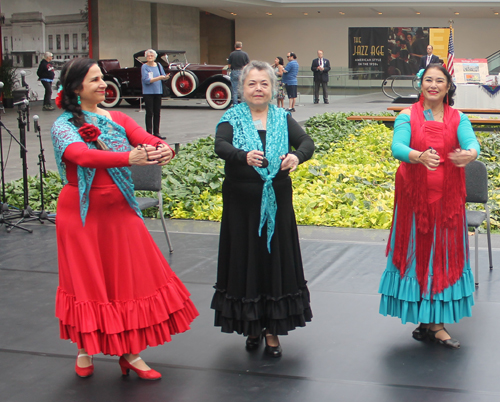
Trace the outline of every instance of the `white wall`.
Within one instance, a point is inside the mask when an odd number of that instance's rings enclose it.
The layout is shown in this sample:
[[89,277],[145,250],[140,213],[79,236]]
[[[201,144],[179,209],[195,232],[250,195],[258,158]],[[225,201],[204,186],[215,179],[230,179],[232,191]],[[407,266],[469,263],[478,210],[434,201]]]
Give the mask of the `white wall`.
[[131,0],[103,0],[98,2],[99,32],[99,55],[93,54],[94,59],[103,59],[110,58],[119,60],[122,67],[133,66],[133,54],[138,51],[147,49],[151,47],[151,16],[150,3]]
[[[122,67],[133,66],[132,55],[138,51],[147,49],[152,47],[151,3],[147,2],[131,0],[99,0],[98,4],[99,32],[99,55],[94,55],[94,59],[114,58],[118,59]],[[164,50],[186,50],[189,62],[199,62],[200,53],[199,20],[199,8],[158,4],[156,14],[158,30],[158,48]]]
[[158,48],[164,50],[184,50],[187,52],[188,62],[199,63],[200,59],[200,12],[198,8],[162,4],[158,4]]
[[[244,49],[249,55],[251,59],[257,59],[272,62],[276,56],[281,56],[286,60],[286,53],[292,51],[297,54],[299,64],[303,67],[310,66],[312,59],[316,57],[317,49],[322,49],[333,67],[348,67],[348,27],[448,27],[447,21],[443,19],[400,18],[394,19],[389,18],[373,19],[338,18],[332,19],[323,18],[309,19],[304,18],[294,19],[266,19],[236,19],[236,39],[244,42]],[[485,58],[499,49],[500,25],[497,19],[475,19],[457,18],[454,25],[455,31],[454,41],[456,58]]]

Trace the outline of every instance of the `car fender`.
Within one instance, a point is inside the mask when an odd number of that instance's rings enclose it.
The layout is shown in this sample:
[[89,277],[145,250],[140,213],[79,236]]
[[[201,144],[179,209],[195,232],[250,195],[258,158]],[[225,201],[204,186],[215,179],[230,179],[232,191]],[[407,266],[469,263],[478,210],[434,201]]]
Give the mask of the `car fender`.
[[117,86],[121,89],[122,85],[121,81],[117,78],[115,76],[109,75],[104,75],[103,80],[106,81],[111,81],[115,82]]
[[229,76],[221,74],[218,74],[211,77],[206,80],[197,88],[195,92],[197,93],[201,93],[205,94],[205,92],[209,85],[210,85],[214,82],[221,81],[228,85],[230,89],[231,87],[231,82]]

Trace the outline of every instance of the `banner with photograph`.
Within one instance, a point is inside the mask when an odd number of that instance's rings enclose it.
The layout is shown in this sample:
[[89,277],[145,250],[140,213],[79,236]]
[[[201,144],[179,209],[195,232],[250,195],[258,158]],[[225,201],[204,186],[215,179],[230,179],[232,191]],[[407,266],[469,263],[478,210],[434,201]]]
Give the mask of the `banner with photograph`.
[[358,79],[371,79],[376,72],[382,78],[392,75],[413,75],[417,73],[421,57],[426,55],[426,50],[429,43],[429,27],[388,27],[386,28],[349,28],[349,68],[356,72],[366,71],[368,75],[360,75]]

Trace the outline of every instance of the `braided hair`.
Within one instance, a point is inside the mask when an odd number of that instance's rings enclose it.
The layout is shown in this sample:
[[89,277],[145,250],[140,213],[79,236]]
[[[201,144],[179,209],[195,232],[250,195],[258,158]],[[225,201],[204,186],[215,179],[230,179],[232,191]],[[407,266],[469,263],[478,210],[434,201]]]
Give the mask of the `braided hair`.
[[85,122],[85,118],[81,106],[78,102],[78,96],[74,91],[81,89],[83,81],[89,70],[92,66],[96,64],[96,61],[88,58],[75,58],[65,64],[60,73],[60,78],[62,89],[62,94],[61,105],[63,109],[72,113],[73,117],[69,120],[77,127],[81,127]]

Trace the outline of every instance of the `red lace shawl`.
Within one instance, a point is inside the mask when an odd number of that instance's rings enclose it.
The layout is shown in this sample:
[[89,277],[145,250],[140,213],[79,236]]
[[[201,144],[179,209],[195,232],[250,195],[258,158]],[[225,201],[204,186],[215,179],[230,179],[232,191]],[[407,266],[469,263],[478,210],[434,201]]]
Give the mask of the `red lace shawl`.
[[[449,153],[460,147],[457,136],[457,130],[461,119],[457,110],[445,105],[443,123],[424,120],[422,101],[412,105],[410,121],[411,127],[410,148],[422,152],[429,148],[429,139],[433,136],[441,136],[443,139],[441,148],[434,147],[442,159],[437,171],[430,171],[422,164],[413,164],[402,162],[396,174],[395,191],[394,217],[386,253],[389,254],[392,235],[396,236],[394,246],[392,261],[399,270],[402,278],[416,259],[416,272],[419,285],[424,294],[428,293],[429,264],[432,256],[432,279],[431,294],[435,295],[457,282],[463,272],[464,261],[468,256],[467,240],[464,240],[464,231],[466,223],[465,210],[465,172],[463,168],[458,168],[447,158]],[[437,201],[429,203],[427,179],[429,174],[442,174],[442,196]]]

